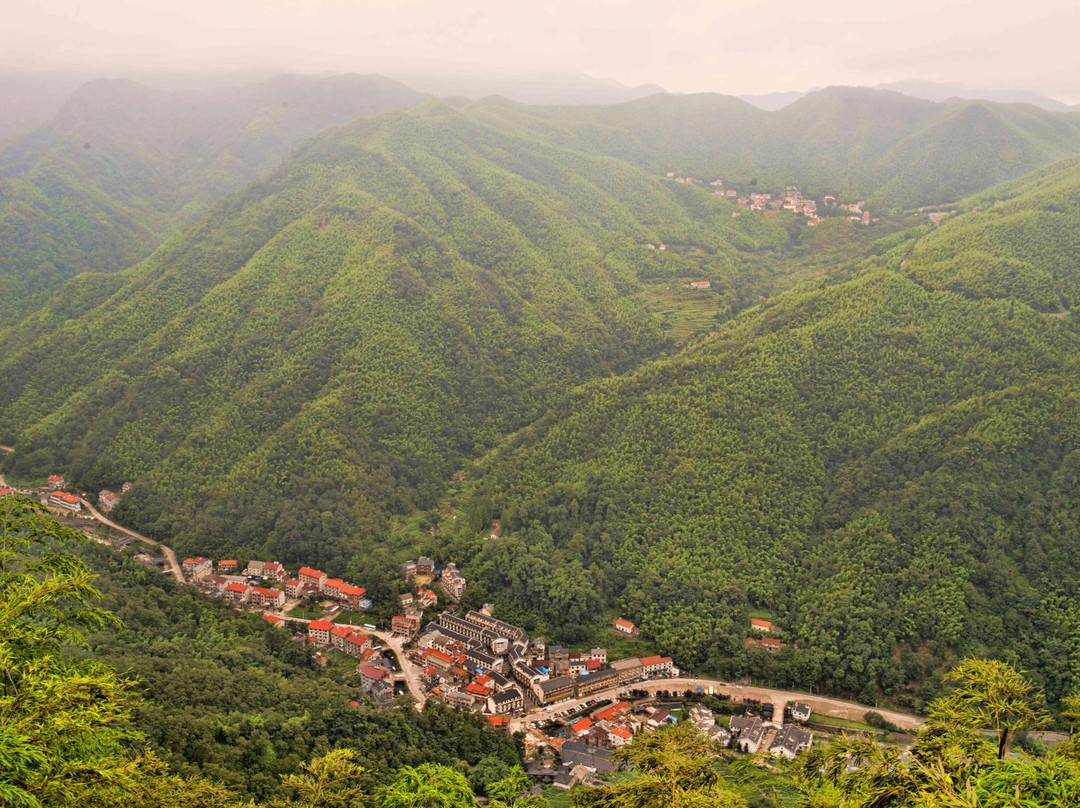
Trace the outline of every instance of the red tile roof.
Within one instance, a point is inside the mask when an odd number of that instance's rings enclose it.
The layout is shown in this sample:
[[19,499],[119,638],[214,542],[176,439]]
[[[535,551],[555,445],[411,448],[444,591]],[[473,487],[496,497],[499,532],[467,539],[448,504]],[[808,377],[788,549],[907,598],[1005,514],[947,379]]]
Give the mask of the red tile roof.
[[343,583],[343,580],[339,578],[328,578],[324,583],[324,589],[336,589],[341,587]]
[[752,627],[768,631],[771,631],[777,628],[771,621],[753,618],[750,621]]
[[487,697],[491,693],[490,689],[474,682],[467,685],[466,690],[469,694]]
[[263,614],[263,619],[273,624],[277,624],[283,622],[282,618],[275,615],[269,614]]
[[362,647],[370,641],[369,635],[361,632],[355,632],[346,637],[345,643]]
[[619,702],[603,709],[595,713],[593,717],[597,720],[613,720],[630,710],[629,706],[624,702]]
[[585,717],[577,720],[569,725],[570,728],[574,733],[579,734],[586,732],[592,725],[591,719]]
[[619,725],[617,725],[609,728],[609,733],[627,740],[632,739],[633,735],[631,731],[626,727]]
[[353,634],[355,630],[350,626],[338,625],[334,625],[331,630],[331,635],[344,638]]
[[366,593],[366,588],[355,586],[351,584],[343,584],[340,588],[340,594],[344,596],[352,596],[363,597]]
[[309,630],[326,631],[332,630],[332,624],[330,621],[323,619],[317,619],[319,620],[314,620],[309,623]]
[[423,658],[427,659],[434,658],[449,664],[453,662],[454,658],[450,655],[433,648],[428,648],[423,653]]
[[486,717],[492,727],[497,729],[505,726],[509,724],[510,720],[509,716],[495,715],[488,715]]
[[246,593],[250,588],[245,584],[234,582],[226,585],[226,591]]
[[382,680],[389,674],[384,668],[373,665],[365,665],[361,670],[361,675],[365,677],[377,680]]
[[321,571],[313,568],[307,567],[301,567],[298,573],[298,576],[306,576],[318,578],[325,574]]

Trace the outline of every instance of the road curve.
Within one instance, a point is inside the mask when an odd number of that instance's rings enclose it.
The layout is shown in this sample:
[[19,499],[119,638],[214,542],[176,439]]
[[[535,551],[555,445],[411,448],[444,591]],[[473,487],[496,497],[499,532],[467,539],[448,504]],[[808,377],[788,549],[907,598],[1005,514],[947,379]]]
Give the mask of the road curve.
[[[733,685],[721,681],[695,678],[669,678],[629,684],[590,694],[588,699],[615,699],[621,693],[631,689],[645,690],[654,695],[657,690],[682,692],[691,689],[711,687],[714,694],[723,694],[736,699],[753,699],[774,704],[777,717],[782,716],[784,708],[790,700],[810,705],[818,713],[825,716],[861,721],[866,712],[872,710],[902,729],[915,730],[924,720],[916,716],[861,705],[854,702],[775,689]],[[587,699],[575,699],[559,702],[544,708],[539,708],[513,720],[510,726],[512,732],[526,729],[530,722],[550,718],[556,713],[582,706]]]
[[[401,639],[388,632],[375,630],[352,624],[338,624],[342,625],[350,625],[357,630],[377,638],[386,644],[398,659],[398,666],[404,677],[405,683],[414,699],[416,711],[422,711],[426,702],[427,698],[420,684],[415,668],[407,657],[402,645]],[[310,623],[311,619],[295,617],[275,612],[274,615],[286,621],[306,625]]]
[[169,571],[179,583],[185,583],[181,566],[174,551],[166,545],[125,527],[106,517],[102,514],[88,501],[84,498],[80,498],[80,502],[97,521],[109,527],[161,551],[165,559]]

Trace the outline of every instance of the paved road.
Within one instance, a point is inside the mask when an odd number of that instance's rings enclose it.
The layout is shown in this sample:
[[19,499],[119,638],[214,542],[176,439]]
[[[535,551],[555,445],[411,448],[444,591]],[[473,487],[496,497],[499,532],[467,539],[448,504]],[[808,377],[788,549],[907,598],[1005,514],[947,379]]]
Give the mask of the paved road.
[[415,701],[415,706],[418,711],[422,710],[426,702],[427,697],[421,686],[416,668],[408,659],[404,650],[402,640],[389,633],[380,631],[372,631],[360,628],[384,642],[394,653],[398,660],[398,665],[410,692]]
[[[408,659],[404,649],[402,640],[390,633],[377,630],[373,631],[360,625],[348,624],[337,625],[350,625],[357,630],[369,634],[383,642],[397,657],[400,676],[395,676],[395,680],[405,682],[415,702],[416,710],[421,711],[426,703],[427,697],[421,686],[416,667]],[[311,620],[274,612],[275,615],[286,621],[307,625]]]
[[796,701],[810,705],[818,713],[825,716],[861,721],[866,711],[873,710],[903,729],[915,730],[924,720],[919,717],[862,705],[848,701],[773,689],[733,685],[715,680],[692,678],[672,678],[635,683],[590,694],[588,699],[571,699],[531,711],[524,716],[513,720],[510,725],[511,732],[525,730],[531,721],[550,719],[555,713],[579,708],[589,699],[616,699],[620,693],[630,689],[646,690],[653,695],[657,690],[680,691],[699,687],[712,687],[714,694],[724,694],[736,699],[753,699],[774,704],[777,717],[782,716],[784,708],[789,701]]
[[117,523],[101,514],[87,499],[80,498],[81,503],[97,521],[139,541],[160,550],[165,558],[168,569],[179,583],[186,583],[181,566],[174,551],[166,545],[142,535]]
[[[80,501],[95,520],[139,541],[160,550],[165,558],[168,569],[179,583],[186,583],[181,566],[174,551],[168,546],[129,529],[104,516],[86,499],[80,497]],[[0,452],[7,454],[14,451],[14,447],[0,446]],[[3,476],[0,475],[0,487],[6,487]]]

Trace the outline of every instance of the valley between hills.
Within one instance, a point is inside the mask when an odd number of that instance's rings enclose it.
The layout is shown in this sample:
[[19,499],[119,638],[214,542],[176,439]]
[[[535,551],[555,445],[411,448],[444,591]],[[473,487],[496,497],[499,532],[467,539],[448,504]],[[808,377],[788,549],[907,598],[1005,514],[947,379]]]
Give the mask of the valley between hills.
[[[546,801],[572,780],[581,801],[619,787],[594,758],[625,760],[668,732],[683,755],[691,724],[720,746],[776,758],[756,774],[727,754],[721,766],[747,804],[782,805],[806,786],[782,761],[819,761],[812,744],[870,758],[938,740],[944,710],[980,676],[1004,677],[1036,715],[994,735],[1002,761],[1016,742],[1046,766],[1065,766],[1072,740],[1037,730],[1071,728],[1080,681],[1080,511],[1075,504],[1080,465],[1080,119],[1073,113],[978,101],[929,102],[882,90],[826,88],[770,113],[724,95],[656,95],[620,104],[559,106],[433,98],[379,77],[281,78],[248,87],[170,95],[128,82],[96,82],[77,91],[49,124],[0,148],[0,457],[10,536],[31,528],[67,542],[127,629],[90,610],[81,656],[137,678],[142,701],[125,716],[172,776],[205,779],[207,799],[281,799],[282,780],[336,747],[355,749],[381,789],[413,765],[457,765],[478,794],[528,757]],[[21,494],[100,542],[85,548]],[[955,719],[975,749],[986,726]],[[871,747],[844,747],[843,729],[858,733]],[[553,751],[593,771],[561,770]]]

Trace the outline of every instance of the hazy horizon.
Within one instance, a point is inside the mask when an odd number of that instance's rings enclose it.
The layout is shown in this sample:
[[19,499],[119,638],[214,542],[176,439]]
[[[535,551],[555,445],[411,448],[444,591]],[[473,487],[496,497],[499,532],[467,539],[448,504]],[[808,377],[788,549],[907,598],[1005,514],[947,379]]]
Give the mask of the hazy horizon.
[[234,0],[226,5],[199,0],[150,0],[136,6],[125,0],[96,0],[89,6],[69,0],[15,0],[0,38],[0,73],[67,73],[164,77],[188,74],[243,79],[280,72],[318,73],[375,72],[393,76],[439,74],[525,79],[543,73],[575,72],[628,85],[656,84],[671,92],[717,92],[737,95],[800,91],[831,85],[872,86],[900,81],[925,81],[1038,92],[1070,104],[1080,101],[1080,58],[1072,47],[1073,32],[1080,29],[1080,5],[1071,2],[1036,0],[1020,8],[1002,3],[915,0],[900,7],[823,1],[814,5],[756,0],[676,0],[670,3],[549,0],[522,8],[485,0],[451,3],[428,0]]

